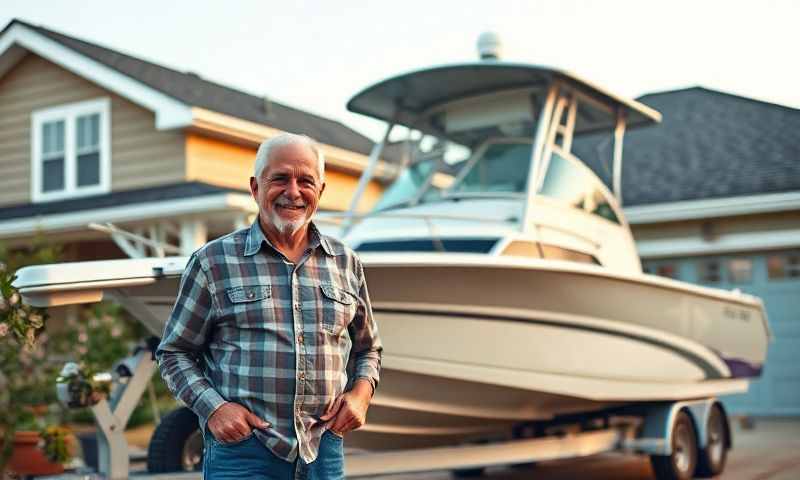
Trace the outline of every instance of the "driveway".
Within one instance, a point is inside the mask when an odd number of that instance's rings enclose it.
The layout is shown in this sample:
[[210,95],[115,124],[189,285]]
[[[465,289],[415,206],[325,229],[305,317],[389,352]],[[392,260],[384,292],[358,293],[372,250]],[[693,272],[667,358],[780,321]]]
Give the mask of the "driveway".
[[[734,447],[729,456],[727,466],[721,478],[725,480],[800,480],[800,419],[783,420],[779,419],[758,419],[752,429],[743,429],[739,422],[734,422]],[[583,459],[543,462],[530,469],[492,468],[481,479],[492,480],[569,480],[580,479],[603,480],[653,480],[648,458],[628,455],[606,454]],[[432,472],[420,474],[370,477],[385,480],[448,480],[454,478],[447,472]]]

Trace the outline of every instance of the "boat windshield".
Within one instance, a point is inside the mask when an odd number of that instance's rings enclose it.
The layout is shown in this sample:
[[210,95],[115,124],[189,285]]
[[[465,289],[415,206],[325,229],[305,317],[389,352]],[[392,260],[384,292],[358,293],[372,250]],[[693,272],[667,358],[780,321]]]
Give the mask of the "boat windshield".
[[525,193],[531,160],[532,146],[531,141],[521,140],[504,140],[487,141],[477,152],[475,156],[469,161],[452,187],[446,192],[446,196],[465,196],[464,194]]
[[413,200],[437,167],[437,159],[428,159],[416,163],[403,170],[394,182],[389,186],[375,206],[375,211],[379,211],[406,204]]
[[532,149],[531,141],[521,139],[495,138],[485,142],[472,153],[469,148],[452,144],[439,155],[426,155],[423,159],[411,162],[387,189],[377,203],[374,212],[411,205],[464,197],[525,194]]

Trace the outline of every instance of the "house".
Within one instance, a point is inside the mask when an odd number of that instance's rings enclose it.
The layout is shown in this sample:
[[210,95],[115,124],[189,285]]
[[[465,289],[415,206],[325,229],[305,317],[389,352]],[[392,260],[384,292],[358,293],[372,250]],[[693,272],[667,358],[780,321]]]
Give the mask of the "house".
[[[193,73],[184,73],[15,19],[0,32],[0,241],[13,248],[40,234],[66,246],[66,259],[77,260],[115,258],[156,253],[156,249],[123,234],[87,228],[90,222],[113,225],[170,246],[166,254],[189,254],[208,240],[249,223],[257,209],[247,188],[257,147],[262,140],[283,131],[308,134],[320,142],[327,161],[326,178],[328,186],[319,206],[322,210],[346,211],[361,172],[365,168],[373,142],[345,125],[265,98],[248,94],[204,79]],[[359,206],[366,207],[375,201],[383,189],[380,181],[370,182]],[[390,170],[381,162],[377,173]]]
[[800,110],[697,87],[645,95],[637,99],[663,113],[663,123],[655,127],[630,131],[625,139],[622,187],[623,204],[646,270],[653,273],[717,288],[736,289],[757,295],[765,301],[773,337],[763,378],[752,385],[750,393],[728,399],[728,405],[734,412],[771,416],[800,415],[800,245]]

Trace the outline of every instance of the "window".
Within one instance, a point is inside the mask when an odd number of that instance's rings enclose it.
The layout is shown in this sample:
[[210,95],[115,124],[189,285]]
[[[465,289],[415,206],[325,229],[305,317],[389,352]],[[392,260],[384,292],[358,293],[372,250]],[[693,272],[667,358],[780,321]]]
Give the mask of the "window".
[[732,283],[746,283],[751,282],[752,278],[753,263],[751,259],[747,258],[735,258],[729,260],[727,267],[728,281]]
[[679,279],[680,276],[679,265],[675,263],[656,263],[648,262],[643,264],[643,272],[646,273],[660,276],[673,279]]
[[399,240],[392,240],[368,242],[363,243],[355,248],[357,252],[448,252],[471,253],[488,253],[496,243],[498,239],[465,239],[449,238],[435,239],[425,238],[423,239]]
[[700,283],[719,283],[721,280],[721,265],[719,260],[715,259],[708,260],[699,261],[697,265],[698,271],[698,279]]
[[32,116],[32,179],[31,190],[33,201],[45,201],[106,192],[110,190],[110,101],[106,98],[58,106],[34,112]]
[[597,178],[586,168],[577,161],[571,161],[553,151],[540,192],[543,195],[561,200],[573,207],[593,214],[615,223],[620,223],[608,198],[601,181]]
[[677,279],[678,277],[678,270],[674,264],[662,264],[657,267],[655,271],[656,275],[668,278]]
[[767,260],[768,278],[772,280],[792,278],[800,278],[800,251],[793,251],[791,252],[785,252],[768,256]]

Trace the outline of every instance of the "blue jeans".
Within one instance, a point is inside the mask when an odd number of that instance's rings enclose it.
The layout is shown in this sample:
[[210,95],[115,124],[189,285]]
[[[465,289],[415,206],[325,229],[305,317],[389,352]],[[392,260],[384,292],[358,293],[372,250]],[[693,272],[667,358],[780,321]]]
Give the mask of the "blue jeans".
[[231,444],[221,444],[208,433],[205,437],[205,450],[203,462],[203,480],[245,480],[250,479],[273,480],[340,480],[344,480],[343,439],[327,431],[322,436],[317,459],[308,465],[300,457],[293,464],[276,456],[268,449],[252,434],[241,441]]

